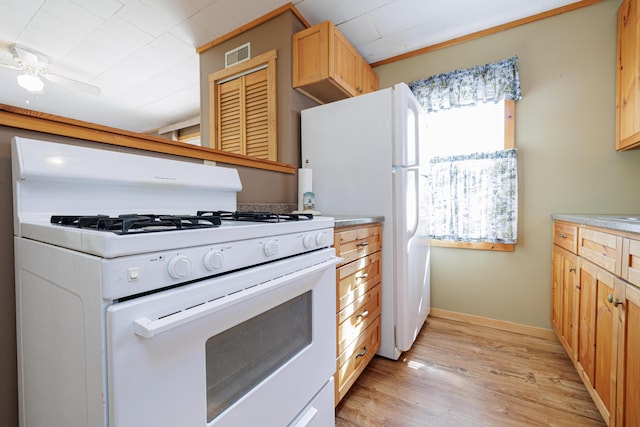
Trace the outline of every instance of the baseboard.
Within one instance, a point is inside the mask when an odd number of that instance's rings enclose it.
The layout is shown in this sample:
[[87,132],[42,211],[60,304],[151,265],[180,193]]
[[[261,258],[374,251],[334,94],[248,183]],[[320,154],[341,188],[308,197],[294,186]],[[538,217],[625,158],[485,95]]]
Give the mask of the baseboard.
[[547,329],[520,324],[473,315],[434,308],[431,308],[429,316],[479,325],[535,337],[552,340],[558,340],[555,334],[551,329]]

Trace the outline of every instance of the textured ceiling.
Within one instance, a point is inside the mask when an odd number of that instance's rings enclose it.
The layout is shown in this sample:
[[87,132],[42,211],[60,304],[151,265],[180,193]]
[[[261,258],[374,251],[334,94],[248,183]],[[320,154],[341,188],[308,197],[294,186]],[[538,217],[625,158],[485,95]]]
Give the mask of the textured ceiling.
[[[96,95],[48,82],[40,95],[29,94],[17,84],[18,71],[0,67],[0,103],[12,105],[119,128],[142,132],[199,116],[199,66],[195,49],[287,3],[282,0],[0,0],[0,63],[14,64],[9,48],[14,42],[45,54],[49,61],[48,71],[99,86],[102,94]],[[565,0],[293,0],[293,4],[312,25],[328,19],[334,22],[368,62],[374,62],[575,2]]]

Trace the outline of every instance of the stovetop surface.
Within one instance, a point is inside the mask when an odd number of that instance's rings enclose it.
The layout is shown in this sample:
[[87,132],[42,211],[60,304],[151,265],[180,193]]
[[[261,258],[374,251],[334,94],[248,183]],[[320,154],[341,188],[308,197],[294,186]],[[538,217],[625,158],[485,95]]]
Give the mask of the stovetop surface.
[[51,224],[68,227],[109,232],[122,235],[136,233],[165,232],[204,228],[212,228],[221,226],[223,220],[228,226],[228,221],[241,222],[272,223],[312,220],[313,214],[278,214],[266,212],[197,211],[195,215],[174,215],[145,213],[141,214],[121,214],[116,216],[104,215],[51,215]]
[[[305,215],[297,218],[284,220],[282,215],[272,219],[270,215],[262,220],[248,220],[242,212],[241,219],[233,219],[233,212],[220,215],[220,225],[217,220],[209,221],[202,220],[197,226],[188,226],[166,232],[165,227],[176,227],[172,225],[152,225],[149,232],[143,232],[136,228],[129,228],[128,232],[103,230],[93,226],[86,228],[75,226],[80,222],[96,223],[100,221],[110,222],[99,216],[90,220],[85,219],[94,215],[71,216],[63,221],[57,216],[20,222],[20,236],[26,238],[105,258],[111,258],[207,245],[217,245],[251,239],[275,239],[286,234],[297,233],[301,235],[334,228],[334,218],[318,216],[314,217]],[[115,218],[112,223],[128,222],[131,218],[118,218],[118,214],[112,214],[106,218]],[[157,214],[157,221],[164,223],[166,215]],[[58,222],[71,222],[63,225]]]

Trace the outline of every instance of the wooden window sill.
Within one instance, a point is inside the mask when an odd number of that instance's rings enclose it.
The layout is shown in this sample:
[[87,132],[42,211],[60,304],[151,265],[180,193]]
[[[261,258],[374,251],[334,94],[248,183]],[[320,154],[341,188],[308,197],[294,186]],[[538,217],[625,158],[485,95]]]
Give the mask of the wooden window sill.
[[494,251],[512,252],[515,251],[515,244],[505,244],[485,242],[459,242],[455,241],[434,239],[430,239],[430,245],[436,247],[443,247],[465,249],[485,250]]

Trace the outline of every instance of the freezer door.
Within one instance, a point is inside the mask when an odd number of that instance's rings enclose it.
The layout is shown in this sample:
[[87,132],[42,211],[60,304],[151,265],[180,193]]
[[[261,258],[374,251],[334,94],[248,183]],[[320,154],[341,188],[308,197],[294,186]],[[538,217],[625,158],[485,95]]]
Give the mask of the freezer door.
[[403,83],[399,83],[394,86],[394,93],[393,97],[394,107],[394,138],[393,161],[393,166],[414,166],[419,164],[419,119],[420,107],[415,97],[407,85]]
[[423,325],[430,310],[430,253],[427,210],[425,203],[421,201],[421,187],[426,185],[424,177],[419,174],[419,168],[394,168],[394,196],[395,201],[394,212],[396,219],[394,233],[395,244],[394,262],[396,274],[394,279],[396,288],[396,346],[398,350],[405,351],[409,350]]

